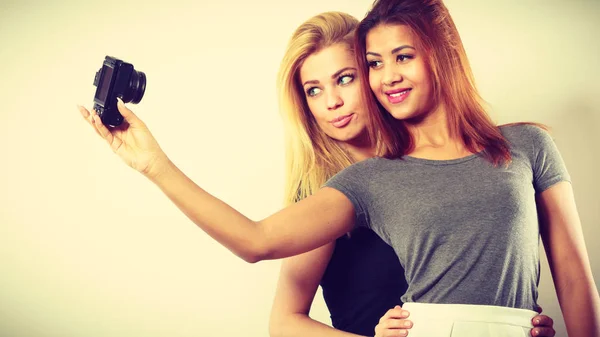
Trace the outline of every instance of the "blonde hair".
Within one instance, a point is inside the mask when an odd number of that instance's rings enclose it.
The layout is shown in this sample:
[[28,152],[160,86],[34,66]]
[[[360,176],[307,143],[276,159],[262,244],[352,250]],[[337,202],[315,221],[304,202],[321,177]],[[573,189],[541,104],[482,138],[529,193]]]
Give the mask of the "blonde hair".
[[346,167],[352,164],[353,160],[336,141],[327,136],[317,124],[308,106],[300,80],[300,69],[307,57],[323,49],[338,43],[344,43],[350,52],[353,52],[354,29],[358,26],[358,20],[350,15],[340,12],[326,12],[315,16],[306,21],[297,28],[289,42],[278,73],[277,82],[279,103],[284,125],[286,153],[286,180],[284,197],[286,204],[294,203],[314,193],[332,176]]

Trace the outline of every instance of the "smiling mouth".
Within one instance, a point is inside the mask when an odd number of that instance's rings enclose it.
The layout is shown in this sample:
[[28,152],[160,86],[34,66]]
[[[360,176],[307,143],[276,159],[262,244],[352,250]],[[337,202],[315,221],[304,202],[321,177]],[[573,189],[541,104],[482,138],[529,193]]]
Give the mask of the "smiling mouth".
[[390,103],[395,104],[403,102],[408,96],[410,92],[412,89],[410,88],[406,89],[384,92],[387,98]]

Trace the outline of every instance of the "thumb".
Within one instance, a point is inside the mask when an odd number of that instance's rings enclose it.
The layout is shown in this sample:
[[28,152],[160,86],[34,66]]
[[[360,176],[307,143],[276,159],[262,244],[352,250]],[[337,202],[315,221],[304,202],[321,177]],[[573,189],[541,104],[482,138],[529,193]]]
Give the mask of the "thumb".
[[117,97],[117,107],[119,111],[127,123],[131,126],[139,126],[143,125],[143,123],[131,110],[127,108],[121,98]]

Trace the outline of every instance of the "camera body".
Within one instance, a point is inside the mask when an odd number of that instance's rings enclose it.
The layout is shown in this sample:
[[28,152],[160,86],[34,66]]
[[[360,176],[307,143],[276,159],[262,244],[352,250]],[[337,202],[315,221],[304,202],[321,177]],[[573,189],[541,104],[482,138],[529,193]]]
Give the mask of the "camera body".
[[94,107],[101,120],[104,125],[114,127],[121,125],[124,120],[117,107],[117,96],[125,103],[132,103],[136,104],[140,102],[144,94],[146,85],[146,77],[143,72],[135,70],[133,65],[111,56],[106,56],[102,67],[96,73],[93,84],[97,87],[94,98]]

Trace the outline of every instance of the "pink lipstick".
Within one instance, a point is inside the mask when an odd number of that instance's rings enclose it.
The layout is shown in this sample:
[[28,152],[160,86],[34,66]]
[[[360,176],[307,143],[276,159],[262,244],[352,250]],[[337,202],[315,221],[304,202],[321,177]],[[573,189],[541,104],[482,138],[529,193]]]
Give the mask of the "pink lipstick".
[[402,102],[407,98],[409,94],[412,89],[410,88],[401,88],[399,89],[391,90],[384,92],[388,100],[391,104],[397,104]]
[[345,115],[337,117],[334,119],[330,121],[334,127],[339,128],[341,128],[345,126],[350,123],[354,114],[347,114],[349,115]]

